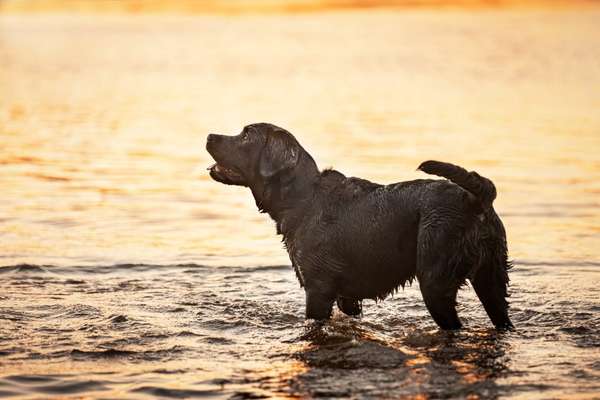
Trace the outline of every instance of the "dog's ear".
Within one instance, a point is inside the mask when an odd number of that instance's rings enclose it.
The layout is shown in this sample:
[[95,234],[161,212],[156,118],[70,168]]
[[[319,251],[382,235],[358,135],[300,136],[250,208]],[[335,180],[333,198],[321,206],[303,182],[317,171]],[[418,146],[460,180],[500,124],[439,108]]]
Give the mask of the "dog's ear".
[[266,142],[259,159],[259,173],[263,178],[268,180],[283,171],[294,167],[298,164],[300,152],[300,147],[294,138],[288,133],[282,130],[272,133],[267,136]]

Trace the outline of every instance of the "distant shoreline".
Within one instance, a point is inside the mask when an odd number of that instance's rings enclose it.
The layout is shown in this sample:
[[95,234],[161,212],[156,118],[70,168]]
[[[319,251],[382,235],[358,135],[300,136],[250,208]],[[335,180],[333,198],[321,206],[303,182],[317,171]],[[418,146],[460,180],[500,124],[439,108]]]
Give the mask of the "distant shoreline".
[[539,8],[577,8],[599,6],[600,1],[596,0],[425,0],[263,0],[175,0],[171,1],[161,0],[0,0],[0,14],[59,13],[116,14],[220,14],[271,13],[301,13],[340,10],[390,8],[465,9]]

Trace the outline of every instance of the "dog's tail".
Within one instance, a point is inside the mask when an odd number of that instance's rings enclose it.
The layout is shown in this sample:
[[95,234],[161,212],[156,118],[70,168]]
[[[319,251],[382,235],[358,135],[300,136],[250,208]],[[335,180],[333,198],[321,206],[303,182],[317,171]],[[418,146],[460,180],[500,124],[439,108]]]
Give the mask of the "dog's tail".
[[492,207],[493,200],[496,198],[496,189],[492,181],[484,177],[473,171],[469,172],[463,168],[454,164],[431,160],[423,162],[418,169],[426,173],[444,177],[471,193],[480,203],[483,209],[486,210]]

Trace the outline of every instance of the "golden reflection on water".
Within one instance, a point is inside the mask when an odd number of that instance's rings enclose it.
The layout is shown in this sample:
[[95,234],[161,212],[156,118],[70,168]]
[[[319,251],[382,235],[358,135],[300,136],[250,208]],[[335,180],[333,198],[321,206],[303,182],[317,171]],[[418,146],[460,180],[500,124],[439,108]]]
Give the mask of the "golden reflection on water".
[[23,262],[59,264],[133,262],[167,263],[178,262],[249,265],[289,262],[266,216],[258,214],[248,191],[212,183],[203,168],[212,162],[203,147],[208,132],[237,133],[244,124],[266,120],[291,129],[323,168],[331,165],[348,174],[386,183],[424,177],[414,169],[425,158],[453,161],[493,179],[500,191],[496,206],[507,226],[512,257],[525,260],[598,260],[600,169],[600,92],[599,53],[593,51],[600,36],[600,7],[585,11],[544,9],[477,11],[412,10],[265,16],[66,16],[0,15],[0,56],[2,60],[0,108],[0,185],[3,191],[0,252],[5,264]]
[[[204,168],[212,163],[203,146],[208,132],[236,133],[247,123],[266,120],[289,128],[323,168],[333,166],[348,174],[387,183],[425,177],[414,170],[425,158],[452,161],[492,178],[500,190],[495,206],[507,226],[511,255],[522,264],[593,265],[599,259],[600,193],[600,53],[593,51],[600,36],[600,7],[584,12],[566,9],[494,10],[386,10],[289,15],[199,16],[94,16],[0,15],[0,187],[4,196],[0,208],[0,255],[3,265],[23,262],[60,265],[90,265],[144,262],[152,264],[190,263],[251,266],[289,263],[269,219],[257,213],[248,190],[222,186],[209,179]],[[403,367],[389,370],[410,387],[439,384],[440,371],[468,387],[483,382],[497,392],[496,378],[506,366],[505,343],[487,332],[468,331],[470,340],[445,341],[436,334],[418,330],[401,339],[344,320],[330,333],[336,341],[355,337],[361,362],[371,362],[371,355],[401,359]],[[268,394],[301,395],[312,375],[337,354],[315,343],[299,346],[286,361],[233,360],[236,369],[248,372],[240,381],[226,383],[232,391],[248,377]],[[117,379],[126,385],[134,377],[138,385],[159,380],[164,388],[215,389],[214,379],[231,375],[231,365],[215,365],[207,356],[187,356],[162,362],[165,370],[198,371],[179,375],[177,379],[161,379],[144,364],[126,363]],[[89,377],[111,369],[114,361],[77,359],[67,347],[59,362],[12,363],[2,374],[26,370],[31,374],[86,372]],[[536,282],[539,292],[575,303],[596,301],[592,292],[579,290],[581,282],[566,280],[556,289],[556,272],[520,278],[524,289],[528,278]],[[510,342],[529,365],[548,358],[548,347],[514,339]],[[180,346],[195,350],[198,339],[173,336],[160,343],[166,350]],[[520,296],[513,302],[521,314],[537,305],[538,294]],[[129,310],[131,318],[147,319],[162,328],[155,315]],[[570,359],[573,348],[553,349],[553,358]],[[73,304],[89,302],[89,295],[68,293]],[[23,346],[35,348],[47,344],[32,336]],[[87,334],[72,339],[84,352]],[[204,324],[194,313],[186,319]],[[127,343],[127,350],[140,350],[135,343]],[[427,399],[426,391],[409,396]],[[62,351],[59,343],[49,343],[53,350]],[[557,373],[553,364],[541,371]]]

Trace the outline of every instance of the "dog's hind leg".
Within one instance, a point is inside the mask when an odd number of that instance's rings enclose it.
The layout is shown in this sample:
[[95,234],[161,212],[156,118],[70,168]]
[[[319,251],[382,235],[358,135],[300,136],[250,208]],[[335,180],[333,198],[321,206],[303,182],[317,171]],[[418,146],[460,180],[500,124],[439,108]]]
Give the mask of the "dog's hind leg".
[[481,266],[474,276],[471,280],[472,285],[478,297],[482,303],[489,317],[497,329],[504,330],[514,328],[508,316],[508,302],[506,301],[507,293],[508,277],[507,272],[508,266],[505,261],[501,263],[494,263]]
[[465,280],[457,279],[448,268],[448,253],[452,248],[448,235],[438,228],[434,231],[421,228],[418,239],[416,275],[425,304],[431,316],[441,329],[448,330],[460,329],[462,325],[456,311],[456,297],[459,286]]
[[337,305],[340,310],[347,315],[354,316],[360,316],[362,312],[362,301],[344,297],[337,297]]
[[456,297],[459,285],[455,285],[444,282],[444,283],[429,280],[422,277],[419,280],[420,289],[427,308],[431,316],[440,328],[446,330],[453,330],[460,329],[462,325],[458,317],[456,310]]

